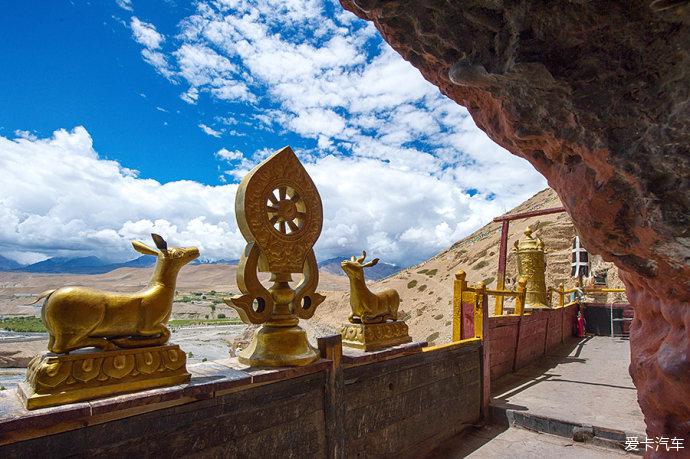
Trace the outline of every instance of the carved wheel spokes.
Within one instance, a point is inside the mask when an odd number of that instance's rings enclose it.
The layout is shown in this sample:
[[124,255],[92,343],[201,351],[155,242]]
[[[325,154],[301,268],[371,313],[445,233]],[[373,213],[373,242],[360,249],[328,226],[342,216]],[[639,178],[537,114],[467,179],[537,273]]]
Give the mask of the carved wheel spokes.
[[303,199],[295,189],[286,185],[275,188],[268,196],[266,206],[266,210],[269,222],[277,232],[283,235],[290,235],[298,232],[303,228],[306,218],[306,205]]

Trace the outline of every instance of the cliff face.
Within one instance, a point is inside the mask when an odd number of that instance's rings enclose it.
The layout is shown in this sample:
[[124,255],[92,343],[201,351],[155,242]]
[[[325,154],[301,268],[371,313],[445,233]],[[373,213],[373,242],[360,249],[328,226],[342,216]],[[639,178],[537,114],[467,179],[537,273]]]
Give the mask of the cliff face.
[[690,186],[690,1],[663,1],[618,0],[606,2],[572,0],[567,2],[480,0],[461,2],[433,1],[340,0],[343,6],[365,20],[372,20],[387,42],[451,99],[467,107],[478,126],[500,145],[531,162],[547,179],[563,201],[586,247],[618,265],[637,315],[631,329],[632,373],[650,435],[686,435],[690,434],[690,263],[689,214]]

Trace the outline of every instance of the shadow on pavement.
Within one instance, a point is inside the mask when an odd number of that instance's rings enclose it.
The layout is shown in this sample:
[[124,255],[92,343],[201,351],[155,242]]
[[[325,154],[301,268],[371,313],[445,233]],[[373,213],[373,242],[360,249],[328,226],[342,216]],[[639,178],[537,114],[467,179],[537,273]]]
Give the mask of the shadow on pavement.
[[489,428],[472,426],[465,430],[461,433],[449,439],[429,453],[425,458],[428,459],[449,459],[462,458],[467,456],[474,452],[493,440],[501,434],[509,429],[507,426],[492,426]]

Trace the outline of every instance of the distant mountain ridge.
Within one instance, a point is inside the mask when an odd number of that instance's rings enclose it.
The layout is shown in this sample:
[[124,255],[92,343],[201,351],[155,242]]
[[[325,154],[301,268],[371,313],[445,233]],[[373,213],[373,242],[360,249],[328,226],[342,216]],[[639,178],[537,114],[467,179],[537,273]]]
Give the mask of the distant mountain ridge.
[[24,265],[22,265],[15,261],[4,257],[0,255],[0,271],[5,271],[14,270],[22,267]]
[[[22,265],[10,259],[0,256],[0,271],[52,274],[103,274],[121,268],[147,268],[155,265],[156,258],[152,256],[142,256],[125,262],[115,263],[101,259],[95,256],[79,257],[54,257],[35,263],[27,265]],[[378,264],[365,270],[366,279],[379,280],[398,273],[403,268],[394,264],[379,262]],[[343,257],[330,258],[319,263],[319,268],[337,276],[344,276],[340,263],[350,257]],[[237,265],[239,260],[220,259],[216,260],[197,260],[192,261],[191,265],[211,265],[220,264]]]
[[[397,273],[403,268],[392,263],[380,262],[376,265],[365,269],[365,278],[373,280],[379,280]],[[319,262],[319,269],[337,275],[345,276],[340,263],[344,260],[349,260],[350,257],[336,257]]]
[[[33,273],[62,274],[103,274],[121,268],[145,268],[155,266],[156,258],[152,256],[141,256],[135,259],[119,263],[114,263],[106,261],[94,256],[82,257],[55,257],[28,265],[23,266],[16,262],[0,256],[0,271],[26,272]],[[202,260],[196,260],[191,264],[237,264],[237,260],[227,260],[223,259],[214,261]]]

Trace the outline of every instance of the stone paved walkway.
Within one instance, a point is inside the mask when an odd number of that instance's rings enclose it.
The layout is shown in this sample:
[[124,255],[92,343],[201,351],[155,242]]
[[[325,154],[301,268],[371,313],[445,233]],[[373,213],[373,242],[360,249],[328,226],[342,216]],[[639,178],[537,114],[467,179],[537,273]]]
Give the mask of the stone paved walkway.
[[585,459],[639,457],[620,451],[575,442],[569,439],[552,435],[539,433],[517,428],[503,428],[496,426],[489,426],[479,429],[470,429],[448,441],[442,446],[433,451],[427,458],[449,459],[464,458],[488,459],[511,458],[509,459],[534,458]]
[[630,360],[629,343],[627,339],[596,336],[592,336],[565,345],[541,361],[501,378],[492,384],[492,405],[544,417],[618,430],[634,434],[645,434],[645,426],[642,413],[637,402],[637,393],[628,371]]
[[513,427],[490,425],[480,428],[470,428],[441,445],[428,456],[435,458],[560,458],[594,458],[641,457],[618,449],[598,446],[607,443],[578,443],[571,438],[573,425],[589,425],[644,437],[645,425],[637,400],[637,393],[627,370],[630,360],[629,343],[626,339],[594,336],[579,340],[572,340],[545,358],[514,373],[507,375],[492,383],[492,411],[508,410],[519,413],[523,423],[538,420],[528,428],[550,432],[558,431],[559,436]]

